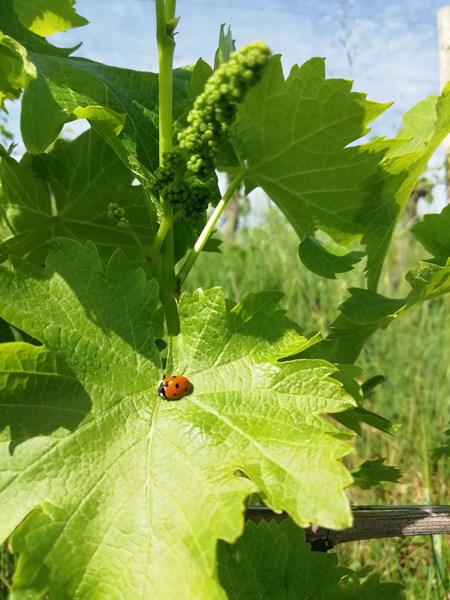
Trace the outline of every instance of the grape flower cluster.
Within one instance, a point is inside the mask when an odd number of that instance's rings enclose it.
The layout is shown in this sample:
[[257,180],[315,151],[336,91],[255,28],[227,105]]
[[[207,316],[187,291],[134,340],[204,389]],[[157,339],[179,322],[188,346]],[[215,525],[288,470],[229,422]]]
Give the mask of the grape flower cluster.
[[187,118],[187,126],[177,135],[178,146],[173,150],[164,154],[162,163],[155,173],[156,188],[166,200],[170,202],[176,212],[181,211],[187,217],[195,217],[205,211],[216,188],[214,173],[214,159],[220,145],[225,140],[238,109],[249,89],[259,81],[264,67],[270,56],[269,48],[262,42],[253,42],[232,53],[228,62],[221,65],[209,78],[202,93],[196,98],[193,108]]
[[179,147],[189,153],[187,168],[194,173],[200,173],[211,168],[214,155],[227,133],[231,124],[235,118],[238,106],[243,100],[247,91],[259,80],[262,69],[267,63],[270,53],[268,47],[262,42],[253,42],[232,53],[228,62],[221,65],[211,76],[206,83],[204,91],[196,99],[192,110],[187,117],[188,125],[178,135]]

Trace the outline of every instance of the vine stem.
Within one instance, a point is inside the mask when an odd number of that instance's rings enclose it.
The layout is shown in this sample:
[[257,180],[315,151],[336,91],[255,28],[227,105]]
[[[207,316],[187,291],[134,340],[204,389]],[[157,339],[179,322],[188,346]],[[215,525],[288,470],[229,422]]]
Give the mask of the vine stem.
[[182,285],[188,275],[194,264],[214,230],[214,228],[227,205],[232,196],[244,179],[246,174],[246,170],[241,170],[232,180],[224,195],[214,210],[204,228],[198,238],[193,248],[180,269],[177,276],[177,279],[180,287]]
[[158,58],[159,68],[159,154],[160,160],[164,152],[170,151],[172,144],[172,123],[173,101],[173,58],[175,46],[173,35],[168,32],[168,22],[174,19],[176,0],[170,1],[156,0],[155,4],[156,10]]
[[[160,164],[163,154],[172,149],[173,121],[173,58],[175,46],[173,35],[177,20],[175,18],[176,0],[155,0],[159,73],[159,150]],[[152,259],[157,262],[160,286],[160,299],[163,306],[169,335],[176,335],[179,331],[179,317],[175,299],[176,287],[173,240],[173,210],[170,204],[161,198],[163,217],[158,230],[152,250]]]

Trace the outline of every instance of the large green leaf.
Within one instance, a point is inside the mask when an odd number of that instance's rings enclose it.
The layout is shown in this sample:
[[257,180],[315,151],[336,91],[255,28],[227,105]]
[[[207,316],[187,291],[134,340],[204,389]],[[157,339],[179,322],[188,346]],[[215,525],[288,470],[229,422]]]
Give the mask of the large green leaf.
[[169,598],[216,598],[224,597],[216,578],[215,557],[217,539],[234,541],[242,529],[245,497],[257,490],[274,510],[288,510],[301,526],[313,522],[336,528],[350,524],[350,511],[342,489],[352,480],[338,459],[352,449],[344,436],[321,416],[347,409],[355,403],[332,374],[337,368],[322,360],[276,360],[311,343],[275,306],[280,296],[271,292],[253,296],[229,310],[219,289],[181,296],[181,335],[172,340],[167,365],[171,372],[186,374],[193,384],[192,394],[175,403],[157,397],[155,388],[161,375],[159,354],[154,343],[157,323],[157,285],[145,281],[143,270],[134,270],[121,251],[115,252],[104,272],[94,245],[53,239],[45,270],[16,259],[13,270],[0,269],[3,317],[45,344],[41,347],[17,343],[1,345],[2,401],[0,464],[1,540],[15,529],[12,545],[21,554],[14,589],[64,598]]
[[[341,488],[349,482],[335,459],[346,448],[335,440],[326,451],[322,440],[337,434],[318,415],[343,411],[345,403],[355,403],[339,384],[329,378],[335,368],[324,362],[295,360],[277,363],[278,358],[298,352],[309,345],[309,340],[301,335],[294,324],[275,308],[281,294],[270,292],[249,296],[228,313],[220,289],[183,296],[180,303],[181,334],[173,340],[167,370],[195,373],[195,391],[190,401],[194,406],[195,421],[201,429],[210,427],[236,453],[231,462],[236,466],[241,456],[240,468],[256,483],[267,504],[276,510],[286,509],[300,524],[336,519],[341,527],[348,516]],[[246,429],[251,423],[253,434],[251,440]],[[202,427],[203,422],[210,425]]]
[[[242,161],[247,160],[247,188],[262,187],[285,215],[302,240],[321,229],[336,242],[346,246],[357,239],[365,244],[368,257],[367,270],[369,287],[375,288],[392,234],[411,191],[432,153],[450,130],[450,84],[439,98],[431,97],[416,107],[405,116],[405,127],[394,140],[379,139],[359,145],[354,143],[369,131],[368,124],[388,106],[367,101],[363,94],[352,92],[350,81],[325,78],[324,61],[315,57],[300,67],[295,65],[285,81],[279,57],[273,57],[260,84],[250,91],[239,112],[232,136],[232,142]],[[323,261],[324,248],[316,247],[317,261]]]
[[287,217],[301,238],[319,229],[326,231],[336,242],[347,243],[363,233],[358,218],[364,204],[367,180],[377,169],[389,145],[379,141],[361,146],[348,146],[369,131],[368,124],[389,106],[366,101],[365,95],[351,91],[351,82],[337,79],[325,80],[324,59],[313,58],[300,67],[295,65],[285,81],[279,57],[273,57],[260,85],[250,91],[239,113],[233,136],[233,143],[243,158],[248,160],[247,186],[262,186]]
[[[151,180],[151,173],[158,163],[157,75],[106,66],[86,59],[69,57],[64,58],[33,52],[29,52],[30,58],[37,67],[38,77],[25,91],[22,102],[21,126],[23,139],[29,151],[35,153],[43,152],[56,138],[65,123],[88,116],[81,111],[78,115],[76,110],[97,107],[97,113],[91,122],[109,143],[113,144],[120,157],[144,183]],[[116,126],[107,127],[108,122],[98,108],[103,108],[107,116],[111,110],[120,115],[127,115],[118,139]],[[40,114],[39,122],[35,123],[35,114]]]
[[[132,185],[132,174],[103,140],[95,133],[88,131],[70,143],[60,139],[49,153],[36,157],[25,155],[20,164],[4,153],[0,154],[0,259],[4,260],[9,253],[31,257],[34,261],[42,263],[47,250],[45,242],[54,237],[65,235],[81,241],[89,239],[97,243],[102,258],[106,259],[117,246],[123,248],[129,257],[143,263],[145,251],[149,251],[155,220],[150,218],[142,187]],[[131,228],[141,242],[141,248],[129,232],[118,228],[116,220],[107,217],[109,203],[117,203],[124,209]]]
[[220,544],[218,555],[220,579],[230,600],[309,600],[313,598],[319,600],[398,600],[403,598],[400,583],[381,582],[376,574],[365,579],[364,575],[338,565],[338,555],[319,552],[312,552],[309,544],[305,543],[305,533],[290,520],[286,520],[279,524],[273,521],[269,523],[263,521],[256,525],[251,522],[247,523],[244,534],[235,545]]

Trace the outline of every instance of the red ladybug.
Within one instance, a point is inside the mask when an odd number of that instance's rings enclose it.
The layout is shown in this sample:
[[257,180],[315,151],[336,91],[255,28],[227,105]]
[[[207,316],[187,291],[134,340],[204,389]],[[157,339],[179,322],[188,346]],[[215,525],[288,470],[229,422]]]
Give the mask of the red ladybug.
[[164,378],[159,385],[157,391],[158,395],[169,400],[177,400],[187,395],[191,389],[191,383],[186,377],[178,375],[171,375],[171,376]]

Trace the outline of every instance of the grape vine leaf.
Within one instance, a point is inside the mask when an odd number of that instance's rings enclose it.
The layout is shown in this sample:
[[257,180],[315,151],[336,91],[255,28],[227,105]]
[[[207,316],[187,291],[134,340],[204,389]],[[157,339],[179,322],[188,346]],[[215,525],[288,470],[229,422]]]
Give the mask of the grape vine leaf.
[[357,218],[363,207],[366,190],[366,179],[376,171],[390,143],[378,140],[362,146],[350,145],[368,132],[368,124],[389,106],[367,101],[364,94],[352,92],[350,81],[325,78],[324,59],[312,58],[300,67],[295,65],[285,81],[279,57],[272,57],[260,84],[249,92],[238,113],[238,118],[232,133],[232,141],[242,159],[248,160],[248,173],[246,183],[249,190],[261,185],[285,215],[301,239],[319,229],[324,230],[336,243],[345,244],[354,241],[363,232]]
[[381,328],[385,327],[405,310],[406,304],[405,299],[391,299],[370,290],[358,288],[348,288],[350,296],[339,306],[340,314],[330,325],[330,331],[326,338],[311,348],[306,350],[305,355],[311,357],[320,357],[345,364],[351,364],[355,362],[368,338]]
[[343,254],[342,252],[338,253],[330,245],[326,245],[314,237],[310,236],[306,236],[303,241],[299,244],[298,253],[303,264],[311,271],[323,277],[331,279],[336,279],[336,274],[352,271],[354,265],[360,261],[365,256],[363,252],[354,251]]
[[235,41],[232,36],[231,29],[229,25],[227,32],[225,34],[225,26],[223,23],[220,28],[218,47],[215,54],[214,63],[214,69],[217,69],[220,65],[229,61],[231,55],[236,49]]
[[421,221],[412,226],[411,231],[415,237],[430,254],[440,263],[445,262],[450,256],[450,205],[448,205],[438,214],[426,214]]
[[[28,150],[33,153],[43,152],[53,143],[65,124],[78,118],[90,117],[90,123],[107,142],[111,144],[120,157],[142,183],[151,184],[153,180],[151,173],[158,163],[157,75],[150,73],[144,73],[102,65],[86,59],[69,57],[65,58],[32,52],[30,56],[37,68],[38,77],[27,86],[22,99],[21,129],[24,142]],[[122,130],[118,136],[115,122],[111,123],[111,110],[119,116],[127,114]],[[42,106],[39,123],[33,123],[37,106]],[[91,109],[87,115],[82,109]],[[97,108],[94,115],[92,107]]]
[[[339,370],[333,377],[341,381],[347,391],[352,395],[358,405],[351,408],[333,415],[333,419],[359,435],[362,433],[361,424],[362,422],[380,431],[393,435],[397,433],[400,427],[380,415],[366,409],[363,405],[366,398],[367,387],[367,383],[376,385],[385,379],[379,376],[373,378],[359,386],[356,382],[361,380],[364,370],[349,363],[347,364],[341,364]],[[308,349],[301,351],[297,357],[304,357]],[[322,339],[318,339],[319,349]],[[309,348],[315,348],[312,343]]]
[[[224,598],[215,573],[216,540],[234,541],[242,530],[244,499],[257,490],[274,510],[288,510],[299,524],[320,523],[336,529],[350,524],[350,512],[343,490],[352,479],[338,459],[352,449],[345,436],[320,415],[345,410],[355,402],[332,376],[337,367],[320,360],[276,360],[310,343],[276,306],[280,296],[274,292],[255,295],[229,309],[219,288],[180,297],[181,335],[171,341],[167,368],[189,376],[194,392],[178,402],[169,402],[155,395],[162,368],[156,344],[158,290],[154,280],[146,281],[143,269],[134,269],[121,250],[116,251],[104,269],[94,245],[66,239],[51,240],[45,270],[21,259],[14,259],[12,270],[0,267],[1,317],[40,340],[43,346],[16,343],[0,345],[2,396],[0,495],[2,513],[0,536],[2,540],[15,529],[11,546],[21,553],[14,588],[21,592],[46,591],[62,598],[102,596],[144,598]],[[248,477],[237,476],[237,468]],[[172,576],[176,564],[179,577]]]
[[450,293],[450,257],[446,257],[448,258],[442,266],[430,261],[421,261],[406,274],[406,279],[412,288],[406,299],[408,308],[417,303],[432,299]]
[[319,357],[336,363],[351,364],[356,360],[366,341],[377,331],[386,327],[392,322],[419,303],[450,293],[450,256],[444,265],[440,265],[430,261],[421,261],[407,273],[405,277],[412,289],[406,297],[397,299],[386,297],[371,290],[356,288],[349,288],[350,297],[345,300],[339,308],[340,314],[330,326],[330,333],[326,338],[302,352],[301,357]]
[[24,87],[33,79],[37,77],[36,67],[28,60],[25,50],[22,45],[17,42],[12,38],[0,32],[0,109],[5,110],[5,99],[12,100],[19,98]]
[[361,423],[364,423],[378,430],[391,435],[397,434],[401,428],[401,425],[392,422],[378,414],[366,409],[362,406],[358,406],[334,415],[334,419],[349,429],[355,431],[358,435],[362,435]]
[[382,597],[387,600],[399,600],[403,598],[401,585],[397,583],[381,582],[376,574],[366,578],[356,572],[338,565],[338,555],[311,551],[310,545],[306,543],[304,531],[298,527],[290,520],[286,519],[281,523],[262,521],[256,525],[252,522],[247,522],[244,534],[235,544],[231,545],[220,542],[218,548],[218,563],[220,580],[230,600],[306,600],[312,598],[319,600],[378,600]]
[[73,6],[76,0],[35,0],[31,3],[26,0],[14,0],[13,4],[15,13],[22,24],[31,31],[43,37],[58,32],[63,32],[69,29],[86,25],[89,21],[75,12]]
[[403,116],[403,129],[399,131],[395,139],[397,143],[392,146],[383,160],[382,171],[372,180],[362,219],[365,229],[362,240],[368,254],[367,269],[369,287],[375,288],[380,275],[383,262],[393,235],[416,182],[424,171],[429,160],[440,144],[450,132],[450,81],[443,89],[440,96],[431,95],[415,106]]
[[399,468],[394,466],[384,465],[386,458],[378,458],[380,459],[367,460],[351,472],[354,479],[354,485],[355,485],[363,489],[369,489],[375,486],[379,486],[381,482],[398,482],[400,479],[402,474]]
[[383,375],[375,375],[364,381],[361,385],[361,389],[364,398],[370,398],[375,388],[385,382],[385,379]]
[[368,101],[364,94],[352,92],[350,81],[325,78],[324,61],[318,58],[311,59],[300,67],[294,66],[285,81],[279,57],[272,57],[261,82],[249,92],[238,113],[238,119],[232,130],[232,142],[242,162],[247,161],[246,185],[249,190],[261,186],[287,218],[301,240],[321,229],[337,243],[346,247],[358,240],[365,245],[368,257],[367,268],[368,285],[372,290],[376,287],[390,239],[415,182],[423,171],[431,155],[450,130],[450,85],[446,86],[441,97],[430,97],[405,115],[404,128],[396,138],[389,140],[378,138],[360,145],[354,143],[369,132],[369,123],[389,106]]
[[[152,239],[152,225],[156,219],[149,216],[142,187],[132,185],[133,176],[106,143],[93,131],[89,130],[71,142],[59,139],[49,153],[35,156],[26,153],[20,162],[0,151],[0,260],[5,260],[9,253],[27,257],[42,265],[47,251],[46,240],[64,235],[82,241],[89,239],[98,245],[101,258],[106,260],[116,247],[121,247],[131,259],[144,263],[145,249],[149,250]],[[140,248],[129,231],[118,228],[117,220],[107,217],[109,203],[117,203],[124,209],[131,228],[140,241]]]

